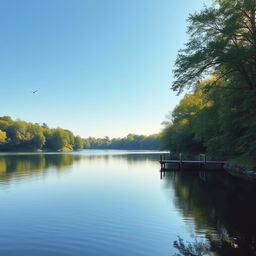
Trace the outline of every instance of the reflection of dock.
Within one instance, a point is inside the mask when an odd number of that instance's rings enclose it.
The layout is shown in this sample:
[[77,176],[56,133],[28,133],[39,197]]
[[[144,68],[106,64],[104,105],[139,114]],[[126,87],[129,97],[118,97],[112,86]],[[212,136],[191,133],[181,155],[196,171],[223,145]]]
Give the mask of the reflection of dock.
[[193,165],[203,167],[207,167],[207,165],[221,165],[222,168],[224,164],[225,166],[226,161],[220,160],[208,160],[206,159],[206,155],[202,155],[202,153],[199,157],[199,160],[184,160],[182,159],[182,155],[180,152],[179,157],[179,159],[171,160],[173,159],[166,159],[166,155],[160,155],[160,160],[161,170],[165,170],[168,164],[175,164],[180,168],[178,169],[182,169],[183,165]]

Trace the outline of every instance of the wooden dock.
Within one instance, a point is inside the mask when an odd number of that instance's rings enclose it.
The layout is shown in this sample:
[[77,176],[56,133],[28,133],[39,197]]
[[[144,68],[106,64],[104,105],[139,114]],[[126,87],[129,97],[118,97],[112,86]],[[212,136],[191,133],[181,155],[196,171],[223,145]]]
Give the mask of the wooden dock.
[[180,152],[179,157],[179,159],[178,160],[166,159],[166,155],[160,155],[160,160],[161,170],[167,169],[166,168],[167,164],[177,164],[180,170],[185,164],[187,164],[201,166],[205,167],[208,165],[220,165],[222,166],[226,164],[226,161],[220,160],[219,161],[215,160],[208,160],[206,159],[206,155],[201,154],[199,157],[199,160],[184,160],[182,159],[182,155]]

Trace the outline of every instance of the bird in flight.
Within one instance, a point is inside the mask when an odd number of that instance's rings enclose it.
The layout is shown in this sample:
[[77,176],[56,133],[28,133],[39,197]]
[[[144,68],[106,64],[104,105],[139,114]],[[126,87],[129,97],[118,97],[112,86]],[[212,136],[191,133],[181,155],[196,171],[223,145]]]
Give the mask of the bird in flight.
[[31,92],[34,94],[38,92],[38,90],[37,90]]

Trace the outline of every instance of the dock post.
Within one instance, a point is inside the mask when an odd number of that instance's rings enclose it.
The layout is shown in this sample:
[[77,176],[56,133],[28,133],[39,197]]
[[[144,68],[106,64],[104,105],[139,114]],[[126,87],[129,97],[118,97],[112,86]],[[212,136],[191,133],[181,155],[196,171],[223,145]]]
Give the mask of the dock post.
[[165,155],[160,155],[160,159],[161,169],[165,169],[165,165],[164,161],[165,159]]
[[183,154],[179,153],[179,162],[180,160],[179,165],[182,170],[182,155]]
[[206,155],[204,154],[202,154],[202,164],[201,164],[203,168],[206,168]]
[[205,154],[200,154],[200,160],[199,158],[200,162],[200,166],[202,167],[206,167],[206,158]]

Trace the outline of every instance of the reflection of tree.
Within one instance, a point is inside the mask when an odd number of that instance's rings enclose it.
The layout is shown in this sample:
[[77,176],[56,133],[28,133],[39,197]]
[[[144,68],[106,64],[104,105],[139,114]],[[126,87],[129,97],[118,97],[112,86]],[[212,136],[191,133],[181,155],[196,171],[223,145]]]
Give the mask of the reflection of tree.
[[113,151],[113,154],[108,154],[88,155],[84,156],[88,161],[95,162],[96,162],[99,160],[103,160],[107,162],[112,161],[124,161],[129,164],[133,165],[134,164],[145,164],[145,162],[155,162],[159,160],[159,154],[150,154],[144,153],[146,154],[140,153],[134,153],[124,154],[126,153],[115,154]]
[[83,157],[79,155],[65,154],[43,154],[21,155],[8,155],[0,156],[0,183],[7,183],[11,180],[15,178],[16,179],[21,179],[30,175],[45,171],[51,167],[54,167],[59,170],[65,167],[72,165],[73,162],[79,160]]
[[154,161],[158,160],[159,155],[155,154],[117,154],[113,153],[112,155],[106,153],[101,155],[70,154],[60,153],[54,154],[12,154],[0,155],[0,183],[7,183],[13,179],[22,179],[26,177],[37,173],[46,172],[49,168],[53,167],[58,170],[62,170],[64,168],[72,165],[75,161],[79,161],[84,159],[88,162],[96,163],[99,161],[105,161],[106,164],[109,161],[124,161],[129,164],[144,164],[148,161]]
[[256,208],[254,202],[254,197],[256,190],[254,184],[244,183],[220,173],[207,173],[206,177],[206,181],[199,179],[198,173],[190,172],[185,172],[181,173],[168,173],[166,177],[166,185],[171,183],[175,191],[175,204],[181,211],[184,217],[193,217],[198,232],[204,230],[208,230],[207,237],[213,250],[218,252],[222,255],[255,255],[256,243]]
[[173,255],[176,256],[200,256],[209,255],[210,251],[210,248],[208,244],[202,241],[198,241],[196,240],[193,242],[187,242],[187,243],[181,238],[179,236],[177,241],[174,241],[173,245],[179,252],[180,253]]

